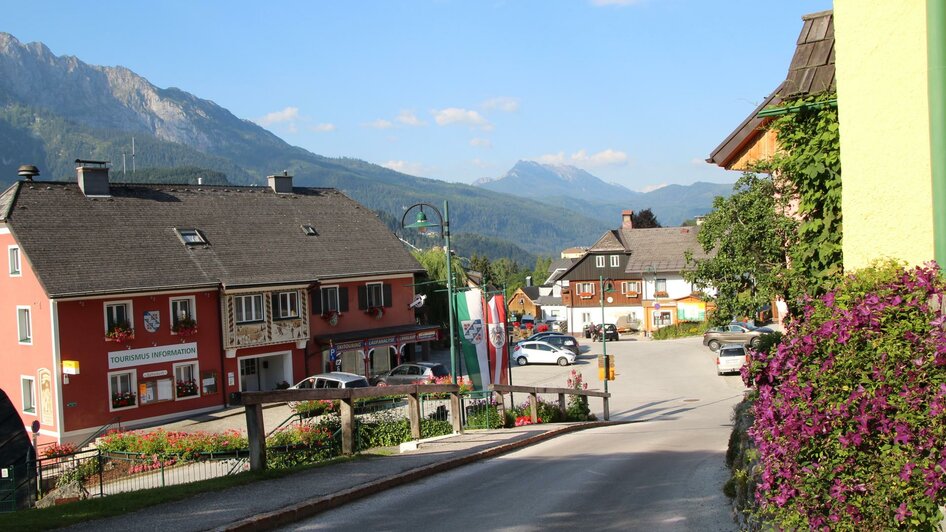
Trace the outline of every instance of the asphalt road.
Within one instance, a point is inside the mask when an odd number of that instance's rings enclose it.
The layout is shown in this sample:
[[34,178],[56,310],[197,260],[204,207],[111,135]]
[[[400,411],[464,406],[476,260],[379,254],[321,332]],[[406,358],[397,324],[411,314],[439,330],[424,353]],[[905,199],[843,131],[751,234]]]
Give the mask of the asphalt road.
[[[574,433],[503,456],[471,465],[357,502],[293,525],[292,530],[534,530],[557,529],[600,530],[737,530],[721,488],[726,476],[724,458],[731,425],[731,409],[745,391],[738,376],[716,376],[714,355],[697,338],[671,341],[622,341],[608,344],[608,353],[616,356],[617,378],[608,385],[612,393],[611,418],[635,423]],[[602,349],[601,343],[585,343],[589,348],[574,367],[530,366],[513,369],[513,382],[525,385],[563,386],[572,368],[581,372],[591,388],[600,388],[595,357]],[[600,413],[600,401],[592,400],[591,409]]]

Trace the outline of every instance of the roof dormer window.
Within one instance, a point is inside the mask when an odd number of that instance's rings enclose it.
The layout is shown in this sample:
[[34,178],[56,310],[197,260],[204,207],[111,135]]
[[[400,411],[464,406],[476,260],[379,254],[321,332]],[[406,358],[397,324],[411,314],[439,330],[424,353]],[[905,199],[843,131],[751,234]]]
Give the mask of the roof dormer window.
[[305,235],[310,236],[318,236],[318,233],[315,228],[311,225],[306,224],[301,226],[303,231]]
[[176,230],[181,241],[187,246],[200,245],[204,245],[208,243],[204,236],[199,230],[191,228],[177,228]]

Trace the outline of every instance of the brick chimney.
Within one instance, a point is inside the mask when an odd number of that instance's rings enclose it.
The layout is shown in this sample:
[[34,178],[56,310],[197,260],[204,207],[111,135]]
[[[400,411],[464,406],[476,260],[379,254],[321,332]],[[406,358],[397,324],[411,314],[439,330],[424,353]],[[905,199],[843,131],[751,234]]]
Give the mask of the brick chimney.
[[272,175],[267,177],[269,187],[275,192],[279,194],[289,194],[293,192],[292,176],[288,174],[288,171],[284,171],[282,175]]
[[98,196],[110,196],[108,161],[93,161],[76,159],[77,180],[80,188],[87,197]]
[[633,210],[622,210],[622,229],[633,229],[633,223],[632,219],[634,212]]

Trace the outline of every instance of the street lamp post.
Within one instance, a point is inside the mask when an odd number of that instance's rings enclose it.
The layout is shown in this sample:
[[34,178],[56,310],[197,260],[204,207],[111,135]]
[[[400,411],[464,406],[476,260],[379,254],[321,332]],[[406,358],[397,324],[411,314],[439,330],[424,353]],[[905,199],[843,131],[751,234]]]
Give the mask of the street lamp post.
[[[428,229],[439,227],[445,241],[445,250],[448,298],[448,320],[451,370],[452,383],[457,384],[457,356],[455,346],[453,286],[452,263],[451,256],[449,222],[448,203],[445,199],[443,207],[443,214],[430,203],[417,203],[407,208],[401,220],[401,227],[416,229],[423,233]],[[421,207],[414,223],[404,225],[407,214],[415,207]],[[437,223],[428,221],[423,209],[426,206],[436,213],[440,221]]]
[[600,301],[602,318],[601,319],[601,330],[602,346],[604,361],[604,392],[608,393],[608,381],[610,374],[609,362],[606,348],[607,340],[607,334],[605,324],[605,291],[612,293],[613,289],[609,278],[606,286],[604,276],[599,276]]

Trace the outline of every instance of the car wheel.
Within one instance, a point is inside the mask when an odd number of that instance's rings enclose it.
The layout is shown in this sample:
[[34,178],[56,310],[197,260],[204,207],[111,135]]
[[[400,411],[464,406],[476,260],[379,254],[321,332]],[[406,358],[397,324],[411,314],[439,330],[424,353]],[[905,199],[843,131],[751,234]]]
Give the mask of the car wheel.
[[718,351],[720,347],[720,343],[719,341],[714,339],[715,340],[710,340],[707,345],[713,351]]
[[389,385],[384,381],[382,380],[377,383],[376,386],[380,387],[384,387]]
[[757,349],[759,346],[761,342],[761,338],[759,337],[755,337],[751,339],[750,344],[751,347]]
[[521,356],[517,358],[517,364],[520,366],[524,366],[528,364],[528,361],[526,357],[522,356]]
[[568,364],[568,360],[564,357],[560,357],[557,361],[558,365],[561,366],[567,366]]

